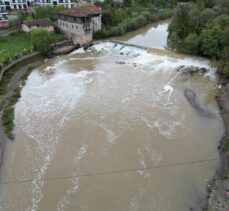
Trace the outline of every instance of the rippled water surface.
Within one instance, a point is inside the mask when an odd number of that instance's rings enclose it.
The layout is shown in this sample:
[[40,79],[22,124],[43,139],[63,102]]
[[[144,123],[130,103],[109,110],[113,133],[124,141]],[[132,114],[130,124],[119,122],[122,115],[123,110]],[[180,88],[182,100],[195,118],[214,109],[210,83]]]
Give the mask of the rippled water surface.
[[158,23],[151,24],[132,32],[127,33],[125,36],[116,37],[113,39],[117,39],[121,41],[124,41],[130,44],[134,44],[139,45],[144,47],[148,47],[160,49],[166,49],[167,45],[167,41],[168,33],[167,29],[168,27],[168,23],[171,21],[165,20],[167,21],[162,21]]
[[[181,211],[193,209],[198,210],[206,193],[205,189],[207,181],[213,176],[218,165],[218,158],[217,145],[223,131],[222,124],[214,97],[218,89],[214,72],[206,60],[188,58],[180,59],[164,56],[157,56],[133,47],[127,47],[107,42],[95,45],[87,51],[80,49],[69,55],[57,57],[49,60],[31,73],[22,91],[21,96],[15,108],[15,141],[8,143],[1,175],[0,196],[0,210],[8,211],[15,210],[82,210],[99,211],[104,210],[115,211],[158,210],[163,211],[172,210]],[[198,104],[215,115],[211,117],[201,116],[190,104],[183,94],[186,87],[196,92]],[[205,74],[189,74],[176,71],[182,65],[187,66],[204,67],[210,70]]]

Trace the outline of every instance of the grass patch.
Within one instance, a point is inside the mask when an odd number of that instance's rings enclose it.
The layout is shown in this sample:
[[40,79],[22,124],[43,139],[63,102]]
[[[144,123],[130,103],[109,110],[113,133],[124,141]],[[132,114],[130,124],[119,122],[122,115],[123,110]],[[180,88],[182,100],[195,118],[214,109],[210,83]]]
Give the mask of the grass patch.
[[63,34],[59,34],[53,33],[51,34],[50,35],[50,42],[52,43],[59,42],[65,40],[65,38]]
[[0,38],[0,65],[3,64],[9,60],[9,58],[17,57],[18,56],[31,50],[33,47],[30,40],[29,35],[24,33],[13,33],[8,36]]
[[[33,49],[33,46],[31,42],[29,34],[23,33],[12,33],[8,36],[4,37],[0,37],[0,65],[2,65],[8,62],[10,58],[20,57],[21,55],[30,51]],[[49,35],[50,37],[50,42],[52,43],[62,41],[66,38],[61,34],[60,34],[53,33]]]

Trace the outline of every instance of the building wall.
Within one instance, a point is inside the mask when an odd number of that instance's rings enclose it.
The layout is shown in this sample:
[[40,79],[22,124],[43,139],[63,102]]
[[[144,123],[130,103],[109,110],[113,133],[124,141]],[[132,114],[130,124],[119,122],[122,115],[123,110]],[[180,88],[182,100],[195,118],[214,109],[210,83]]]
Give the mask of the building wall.
[[27,9],[28,7],[28,3],[27,5],[28,0],[3,0],[6,6],[8,6],[9,4],[10,9]]
[[62,5],[66,8],[70,8],[74,6],[73,5],[74,1],[72,0],[4,0],[2,1],[9,4],[11,10],[12,9],[27,9],[28,7],[28,5],[43,6],[52,5],[50,6],[57,5]]
[[4,2],[0,0],[0,19],[1,25],[3,25],[2,22],[6,22],[8,18],[7,15],[5,4],[3,3]]
[[[20,25],[22,26],[22,31],[29,33],[31,30],[38,28],[41,28],[36,26],[29,27],[26,25],[24,24]],[[54,32],[54,27],[52,26],[49,26],[45,27],[41,27],[44,28],[50,33]]]
[[101,13],[100,15],[92,17],[93,28],[93,32],[95,32],[101,29],[101,24],[102,26],[101,19]]
[[73,5],[74,1],[72,0],[35,0],[35,5],[40,6],[55,5],[62,5],[66,8],[70,8],[74,6]]
[[72,40],[74,44],[78,44],[81,46],[85,44],[90,43],[92,40],[93,35],[92,26],[92,22],[86,23],[73,23],[61,20],[58,19],[58,25],[61,29],[67,36],[68,38],[72,39]]

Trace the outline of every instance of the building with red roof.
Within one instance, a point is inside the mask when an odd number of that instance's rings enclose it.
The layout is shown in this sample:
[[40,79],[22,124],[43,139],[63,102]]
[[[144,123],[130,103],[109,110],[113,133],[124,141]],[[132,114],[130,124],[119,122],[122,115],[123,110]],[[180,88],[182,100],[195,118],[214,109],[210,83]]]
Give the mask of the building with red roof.
[[101,8],[93,5],[88,5],[90,6],[78,7],[64,10],[59,12],[58,15],[58,25],[63,32],[75,43],[73,44],[78,44],[81,46],[85,44],[87,44],[91,42],[93,38],[93,34],[97,31],[101,29]]

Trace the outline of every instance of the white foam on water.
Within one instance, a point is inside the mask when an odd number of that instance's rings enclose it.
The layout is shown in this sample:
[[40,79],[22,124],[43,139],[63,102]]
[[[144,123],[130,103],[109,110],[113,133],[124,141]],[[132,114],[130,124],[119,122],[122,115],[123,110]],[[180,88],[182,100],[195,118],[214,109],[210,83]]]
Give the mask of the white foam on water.
[[82,48],[78,48],[80,49],[74,50],[74,51],[70,53],[70,55],[79,54],[85,53],[85,50]]
[[73,162],[77,164],[79,164],[79,162],[86,154],[87,150],[89,146],[88,144],[83,143],[79,150],[79,151],[75,157],[74,156]]
[[165,85],[163,88],[163,92],[165,93],[169,93],[169,96],[171,96],[174,89],[171,85]]
[[140,207],[140,202],[139,204],[138,198],[139,197],[135,196],[131,198],[130,207],[130,211],[139,211]]
[[171,120],[165,119],[158,117],[154,120],[149,119],[142,116],[141,119],[146,125],[148,128],[152,129],[156,128],[161,135],[170,140],[173,140],[176,136],[176,132],[179,130],[176,128],[181,127],[184,129],[182,125],[183,120],[184,118],[184,114],[180,119],[176,120]]
[[[40,74],[35,70],[29,77],[25,86],[22,91],[20,99],[16,105],[15,110],[15,121],[17,126],[18,124],[23,131],[37,142],[35,152],[40,156],[29,155],[35,166],[34,171],[34,180],[31,184],[31,204],[30,210],[37,210],[40,202],[42,199],[42,188],[44,184],[44,180],[48,167],[55,156],[56,152],[56,148],[59,141],[59,130],[65,125],[68,118],[75,109],[77,109],[77,104],[81,97],[84,95],[88,81],[92,74],[87,71],[83,71],[76,73],[67,73],[60,72],[56,73],[50,78]],[[81,149],[80,156],[84,153]],[[76,190],[75,185],[72,189]]]
[[[215,79],[216,75],[215,73],[216,69],[215,68],[210,66],[210,61],[206,59],[202,58],[197,58],[193,57],[193,58],[188,57],[182,58],[172,58],[166,55],[163,56],[159,55],[154,55],[150,53],[143,49],[131,46],[126,46],[123,48],[121,48],[125,45],[120,44],[116,44],[112,42],[104,42],[93,46],[92,48],[97,51],[99,52],[104,51],[125,55],[125,59],[127,59],[127,64],[133,65],[134,64],[138,65],[149,66],[149,64],[152,68],[153,66],[157,67],[151,71],[155,72],[159,71],[162,73],[166,73],[169,71],[173,71],[177,69],[178,67],[183,66],[190,66],[202,68],[205,68],[209,70],[205,75],[205,76],[209,76],[211,79]],[[140,71],[142,71],[140,67]]]
[[90,60],[94,60],[98,58],[96,57],[86,57],[84,58],[71,58],[68,60],[73,61],[77,61],[80,60],[78,61]]
[[46,71],[55,70],[59,68],[60,67],[62,67],[60,66],[64,64],[68,61],[66,60],[62,60],[60,61],[59,61],[55,64],[52,66],[47,66],[44,70]]
[[[62,211],[66,210],[68,205],[70,201],[70,197],[75,193],[78,192],[79,186],[79,177],[78,177],[71,179],[71,185],[66,191],[63,195],[63,198],[59,200],[59,202],[57,204],[57,209],[58,211]],[[78,166],[77,168],[79,172],[80,168],[79,163],[82,158],[85,157],[88,149],[89,145],[84,142],[87,140],[82,140],[82,143],[80,148],[76,155],[73,159],[73,163]],[[73,175],[76,175],[76,172],[74,172]]]
[[147,164],[146,166],[145,160],[144,153],[143,155],[142,149],[138,149],[137,152],[137,154],[139,157],[140,166],[141,170],[138,170],[137,173],[144,177],[150,177],[150,172],[147,168],[146,170]]
[[104,124],[99,124],[100,127],[105,131],[106,135],[107,141],[109,144],[113,144],[118,137],[110,127]]
[[70,202],[70,199],[71,195],[77,192],[79,188],[79,177],[75,177],[77,178],[72,179],[72,182],[71,187],[68,188],[63,198],[58,202],[57,207],[57,211],[65,211]]

